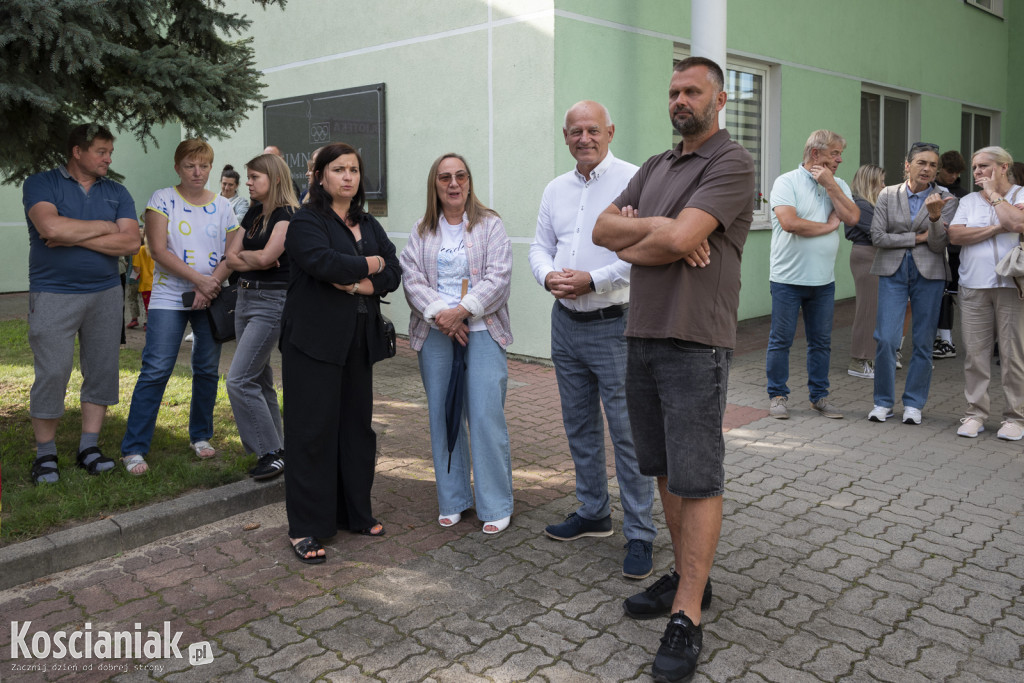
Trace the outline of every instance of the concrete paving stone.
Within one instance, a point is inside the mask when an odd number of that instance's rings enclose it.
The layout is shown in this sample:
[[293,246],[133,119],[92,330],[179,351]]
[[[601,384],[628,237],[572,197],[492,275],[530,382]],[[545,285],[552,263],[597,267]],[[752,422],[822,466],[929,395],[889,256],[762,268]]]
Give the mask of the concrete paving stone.
[[[750,629],[743,621],[744,613],[734,614],[733,610],[720,615],[714,613],[714,605],[703,617],[704,623],[705,640],[709,642],[712,636],[725,644],[740,642],[749,650],[763,656],[775,656],[771,653],[778,649],[785,638],[775,633],[766,634],[758,630]],[[713,621],[709,620],[709,615],[713,615]],[[664,627],[664,621],[660,622]],[[794,633],[791,629],[788,633]]]
[[[792,628],[796,628],[810,620],[816,612],[826,608],[825,604],[816,601],[806,595],[800,594],[787,599],[778,609],[767,611],[766,615],[779,621]],[[749,606],[753,609],[753,604],[744,602]]]
[[888,627],[893,627],[906,620],[919,604],[917,601],[912,601],[896,594],[887,594],[886,596],[874,603],[870,609],[864,611],[863,615]]
[[449,544],[430,552],[429,556],[437,562],[451,567],[457,570],[465,570],[478,565],[481,561],[466,553],[457,550]]
[[323,655],[327,650],[314,640],[306,639],[300,642],[274,648],[271,655],[254,659],[248,663],[256,672],[260,676],[265,678],[275,673],[291,670],[303,660],[310,657]]
[[829,641],[810,632],[803,630],[792,632],[773,652],[760,652],[761,656],[768,654],[775,660],[788,667],[799,668],[804,668],[807,663],[813,661],[818,652],[830,645]]
[[854,673],[856,664],[864,659],[864,654],[853,650],[841,643],[829,643],[815,653],[813,659],[802,666],[802,670],[812,674],[825,681],[847,680],[847,677]]
[[[164,672],[155,679],[177,683],[192,683],[197,680],[220,681],[233,675],[249,673],[250,679],[255,679],[255,671],[246,667],[230,652],[218,652],[215,647],[213,663],[200,666],[193,666],[188,663],[187,655],[180,660],[174,659],[172,663],[167,660],[160,660],[153,664],[160,664],[165,666]],[[171,664],[177,668],[171,669]]]
[[[513,654],[526,650],[528,646],[511,635],[506,633],[483,644],[474,651],[464,657],[462,663],[469,672],[476,674],[481,674],[486,670],[498,666]],[[550,658],[546,657],[539,649],[533,648],[547,663],[551,663]]]
[[272,615],[249,623],[247,627],[252,634],[270,643],[276,648],[303,640],[304,636],[293,626],[283,622],[278,615]]
[[703,652],[698,668],[704,675],[715,680],[731,680],[743,677],[753,663],[759,661],[761,657],[753,653],[741,644],[733,643],[722,649],[717,649],[707,657]]
[[548,683],[601,683],[601,679],[594,675],[582,673],[575,669],[567,662],[560,661],[550,666],[541,668],[536,671],[535,676],[536,680]]
[[437,623],[414,631],[407,632],[409,637],[430,651],[439,653],[451,660],[455,660],[477,648],[466,637],[458,633],[454,633],[444,627],[443,619],[439,619]]
[[926,647],[917,661],[912,662],[908,665],[909,669],[924,676],[927,681],[956,680],[961,664],[968,658],[965,654],[940,645]]
[[444,669],[449,666],[450,660],[435,652],[427,652],[422,654],[413,655],[394,667],[377,672],[377,676],[389,683],[417,683],[431,677],[433,673]]
[[487,622],[470,618],[466,613],[458,612],[444,615],[437,623],[450,633],[465,637],[476,649],[484,643],[495,639],[503,633]]
[[1012,604],[1010,600],[1005,600],[987,593],[981,593],[968,598],[966,606],[956,610],[956,614],[973,620],[981,624],[989,625],[993,624],[1002,618],[1006,609]]
[[856,533],[847,533],[830,543],[829,547],[844,555],[860,558],[877,564],[888,560],[899,547],[878,539],[868,539]]
[[[449,666],[444,669],[434,671],[430,677],[425,679],[425,683],[477,683],[481,680],[479,676],[471,673],[460,662]],[[333,680],[342,681],[347,681],[348,679],[337,678]],[[375,677],[374,679],[362,679],[378,681]]]
[[845,581],[851,582],[855,582],[866,575],[877,563],[871,561],[861,557],[854,556],[845,558],[838,563],[836,567],[825,570],[830,574],[834,575]]
[[975,592],[980,593],[989,593],[1005,600],[1017,600],[1020,595],[1020,582],[1012,575],[1007,573],[991,571],[978,566],[965,563],[962,567],[958,568],[949,581]]
[[314,680],[319,680],[323,676],[338,672],[346,665],[332,652],[325,652],[320,655],[310,657],[287,669],[268,675],[269,680],[279,683],[307,683]]
[[573,586],[563,585],[557,581],[548,581],[555,586],[543,585],[533,578],[528,578],[508,588],[508,590],[524,600],[533,601],[547,609],[555,608],[564,603],[572,595],[583,591],[584,587],[580,584],[573,582]]
[[484,621],[499,631],[503,632],[527,623],[548,610],[555,608],[562,603],[543,604],[521,595],[504,594],[497,597],[492,606],[500,604],[503,608],[490,614],[480,614],[478,610],[474,610],[478,619]]
[[[861,578],[860,582],[883,593],[901,596],[913,602],[918,602],[922,600],[929,594],[930,590],[935,584],[919,577],[911,577],[904,573],[880,565]],[[917,579],[914,584],[906,583],[907,579],[912,580]]]
[[[649,682],[651,667],[659,641],[655,637],[651,642],[651,647],[649,651],[635,646],[616,652],[604,662],[585,672],[595,675],[602,681],[626,681],[638,679]],[[698,671],[701,666],[698,662]]]
[[974,564],[991,571],[999,571],[1011,573],[1019,579],[1024,578],[1024,563],[1018,563],[1017,552],[1000,549],[991,543],[987,543],[965,562]]
[[277,649],[279,644],[264,637],[256,635],[247,627],[243,627],[234,631],[222,634],[217,638],[218,642],[223,649],[237,656],[238,660],[245,663],[249,663],[256,659],[268,657]]
[[923,649],[928,645],[929,641],[913,632],[905,629],[901,629],[885,636],[880,644],[870,650],[872,658],[880,657],[890,664],[897,667],[905,667],[908,663],[918,659]]
[[1020,683],[1020,673],[991,665],[983,660],[972,659],[963,665],[956,678],[957,683]]
[[795,591],[806,594],[818,602],[828,603],[837,599],[851,584],[827,573],[815,572],[799,565],[787,569],[779,579],[788,587]]
[[1024,618],[1016,614],[1007,614],[992,625],[995,629],[1004,630],[1018,635],[1024,638]]
[[780,559],[769,556],[763,556],[753,562],[750,567],[743,569],[741,573],[756,581],[764,583],[771,583],[785,571],[791,568],[793,565]]
[[983,637],[981,647],[977,648],[973,653],[983,657],[993,663],[1002,666],[1009,666],[1020,663],[1024,652],[1024,645],[1019,637],[1007,631],[999,630],[993,630]]
[[929,615],[927,619],[916,613],[901,626],[902,629],[907,630],[913,633],[929,642],[941,644],[945,648],[968,654],[980,646],[982,642],[982,638],[987,631],[965,634],[963,630],[956,628],[957,624],[955,619],[936,620],[936,615]]
[[854,669],[871,677],[872,680],[890,683],[932,683],[929,679],[917,672],[900,666],[895,666],[879,658],[870,657],[854,664]]
[[254,619],[260,619],[267,615],[266,607],[259,605],[251,605],[229,611],[202,623],[203,632],[212,636],[222,632],[234,630]]
[[366,672],[377,672],[396,667],[409,657],[425,653],[427,648],[414,641],[396,633],[396,638],[385,645],[375,645],[370,652],[354,658],[347,653],[339,653],[343,658],[360,666]]
[[769,583],[756,588],[744,602],[745,606],[753,612],[758,613],[770,614],[774,611],[779,609],[782,604],[796,595],[774,583]]
[[620,621],[624,615],[623,606],[623,601],[619,599],[613,599],[600,605],[595,609],[590,612],[576,616],[579,621],[598,632],[602,632]]
[[787,667],[771,658],[766,658],[753,663],[749,668],[748,672],[761,678],[752,680],[775,681],[785,681],[789,683],[821,683],[822,679],[808,672],[798,669]]
[[934,606],[938,610],[952,614],[965,607],[969,599],[976,594],[952,583],[941,583],[933,588],[929,593],[922,601],[926,604]]
[[[577,618],[583,615],[592,613],[600,606],[606,603],[611,602],[618,606],[624,598],[617,595],[610,597],[606,591],[592,589],[573,596],[569,601],[557,608],[559,612],[570,618]],[[634,586],[623,592],[631,595],[642,590],[641,586]]]
[[605,633],[584,640],[576,645],[560,659],[570,660],[576,669],[591,673],[598,667],[606,662],[616,653],[626,650],[629,646],[609,634]]
[[331,608],[335,608],[339,606],[339,598],[332,593],[321,593],[321,594],[307,599],[285,608],[277,610],[277,613],[285,623],[294,623],[301,620],[310,618]]

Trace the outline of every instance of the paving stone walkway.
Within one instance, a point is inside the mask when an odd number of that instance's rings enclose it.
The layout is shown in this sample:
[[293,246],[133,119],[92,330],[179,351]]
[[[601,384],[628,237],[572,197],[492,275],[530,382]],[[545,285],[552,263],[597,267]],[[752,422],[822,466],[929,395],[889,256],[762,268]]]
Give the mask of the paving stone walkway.
[[[414,355],[403,343],[398,358],[378,366],[376,417],[381,449],[374,492],[375,513],[388,528],[381,540],[343,533],[328,544],[329,562],[314,567],[297,563],[288,549],[283,505],[266,506],[99,562],[0,592],[0,679],[44,681],[617,681],[650,680],[650,667],[665,621],[637,622],[623,615],[621,601],[646,584],[622,578],[621,509],[613,510],[616,536],[562,543],[544,537],[543,527],[574,510],[573,475],[565,440],[553,370],[545,365],[512,361],[507,410],[514,456],[516,511],[511,528],[497,536],[484,536],[473,514],[451,529],[438,528],[424,397]],[[936,361],[931,397],[921,426],[867,423],[872,382],[846,376],[848,328],[835,331],[831,374],[834,402],[848,412],[845,420],[829,420],[811,412],[805,400],[804,350],[799,340],[792,356],[792,418],[783,422],[767,417],[762,349],[737,354],[730,379],[724,527],[712,576],[716,595],[705,616],[704,649],[695,681],[1024,681],[1024,445],[996,440],[997,419],[978,440],[954,435],[963,405],[961,360]],[[186,658],[88,659],[12,659],[11,621],[32,621],[30,633],[81,629],[162,631],[165,620],[180,634],[180,647],[206,640],[213,663],[193,667]],[[670,547],[659,504],[655,508],[661,532],[655,543],[655,577],[671,567]],[[1001,392],[995,379],[993,409],[1001,410]]]

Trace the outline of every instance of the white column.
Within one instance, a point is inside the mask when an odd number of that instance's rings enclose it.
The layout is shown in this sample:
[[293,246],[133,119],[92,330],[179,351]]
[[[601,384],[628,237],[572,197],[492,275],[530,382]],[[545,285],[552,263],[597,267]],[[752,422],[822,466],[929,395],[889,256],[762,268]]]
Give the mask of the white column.
[[[726,39],[727,31],[727,0],[691,0],[691,37],[692,41],[691,52],[693,56],[705,57],[714,60],[725,72],[727,47]],[[725,109],[719,113],[719,125],[725,128]]]

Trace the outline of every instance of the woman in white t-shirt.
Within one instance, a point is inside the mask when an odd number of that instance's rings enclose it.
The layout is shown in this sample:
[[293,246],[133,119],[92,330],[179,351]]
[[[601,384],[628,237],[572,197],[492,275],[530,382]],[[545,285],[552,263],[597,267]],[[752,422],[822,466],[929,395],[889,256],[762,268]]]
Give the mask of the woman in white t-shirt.
[[221,345],[214,341],[206,310],[230,272],[224,259],[228,246],[237,236],[237,223],[230,202],[206,188],[214,157],[212,148],[204,140],[192,139],[181,142],[175,151],[174,168],[180,179],[179,185],[155,191],[146,207],[146,237],[155,266],[149,308],[147,333],[140,374],[134,390],[121,449],[122,460],[129,473],[139,476],[149,469],[144,456],[148,453],[164,391],[175,364],[187,324],[191,325],[194,336],[191,359],[193,377],[189,429],[190,446],[200,458],[212,458],[216,453],[209,441],[213,434],[213,410],[216,398]]
[[1005,440],[1020,440],[1024,435],[1024,304],[1019,297],[1013,280],[996,274],[995,265],[1018,244],[1024,227],[1024,194],[1021,187],[1012,183],[1009,172],[1014,160],[1003,148],[995,146],[979,149],[972,157],[973,180],[981,189],[962,198],[949,229],[950,243],[961,245],[958,294],[965,352],[965,395],[968,407],[957,434],[971,439],[984,429],[984,422],[989,416],[990,401],[988,395],[993,341],[999,342],[1002,382],[1005,397],[1004,420],[996,436]]
[[[446,154],[435,161],[428,174],[427,210],[415,227],[400,257],[405,295],[411,309],[409,334],[411,347],[418,352],[421,375],[427,395],[431,441],[440,513],[438,523],[445,528],[457,524],[466,509],[474,506],[474,492],[469,479],[472,465],[476,512],[486,534],[496,534],[508,526],[513,508],[510,446],[504,409],[508,370],[505,349],[512,341],[507,302],[509,297],[512,262],[511,244],[499,215],[476,199],[469,167],[460,155]],[[457,345],[465,352],[465,390],[463,407],[453,419],[458,421],[458,436],[450,446],[447,439],[446,400]]]

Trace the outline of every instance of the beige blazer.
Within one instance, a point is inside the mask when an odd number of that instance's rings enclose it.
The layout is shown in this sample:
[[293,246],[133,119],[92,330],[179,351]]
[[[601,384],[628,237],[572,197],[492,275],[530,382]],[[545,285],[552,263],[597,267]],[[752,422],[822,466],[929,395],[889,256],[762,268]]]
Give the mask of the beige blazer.
[[[916,268],[923,277],[934,280],[950,280],[950,273],[944,249],[949,244],[947,228],[956,211],[958,203],[955,197],[944,189],[932,185],[928,195],[939,192],[943,198],[953,198],[943,208],[941,219],[934,222],[929,220],[927,209],[922,205],[916,216],[911,217],[906,182],[885,187],[878,196],[870,231],[872,242],[877,249],[870,271],[871,275],[890,276],[896,272],[908,250],[912,254]],[[924,232],[928,233],[927,242],[916,244],[916,235]]]

